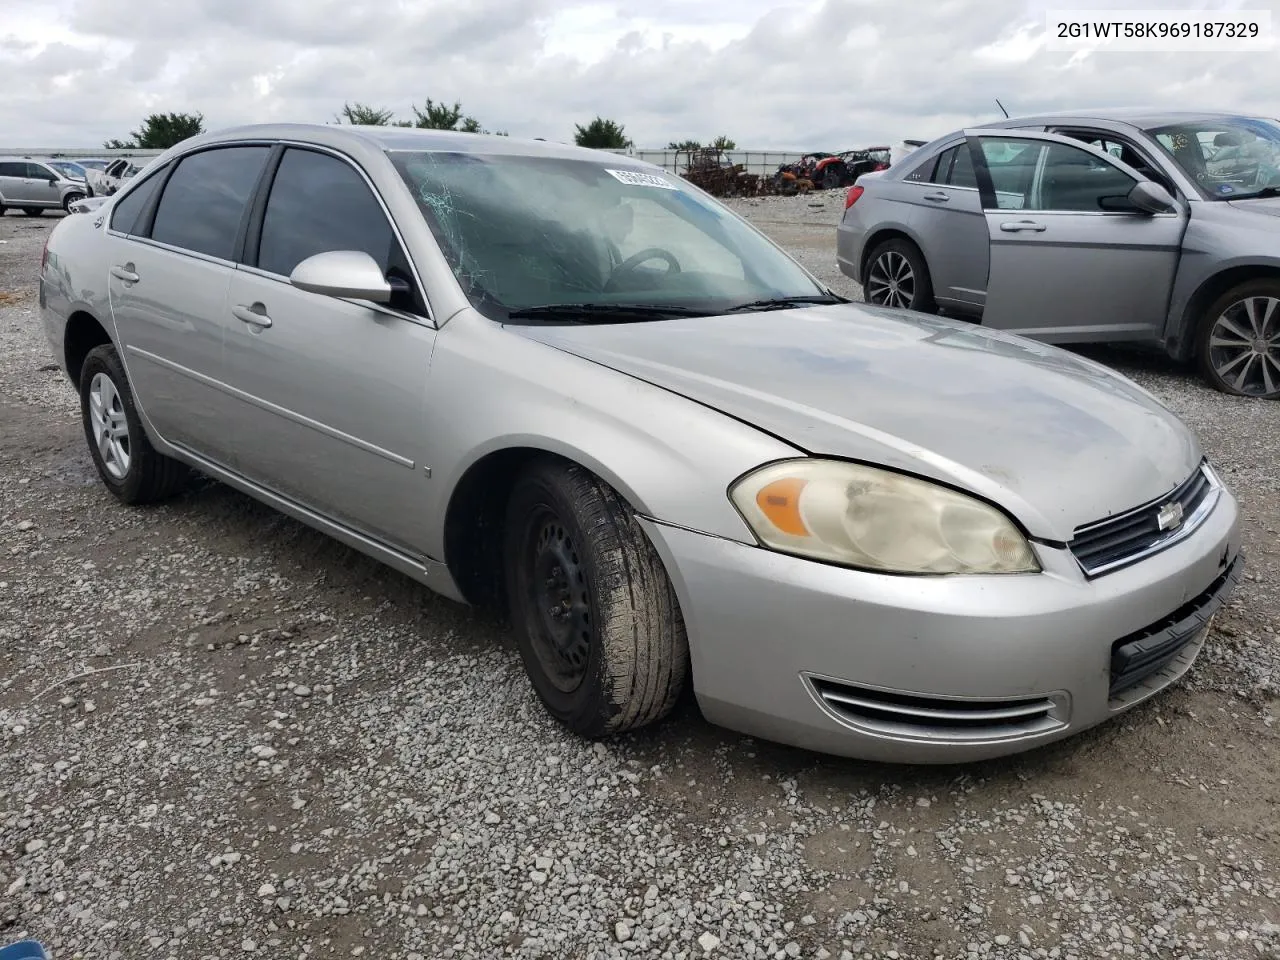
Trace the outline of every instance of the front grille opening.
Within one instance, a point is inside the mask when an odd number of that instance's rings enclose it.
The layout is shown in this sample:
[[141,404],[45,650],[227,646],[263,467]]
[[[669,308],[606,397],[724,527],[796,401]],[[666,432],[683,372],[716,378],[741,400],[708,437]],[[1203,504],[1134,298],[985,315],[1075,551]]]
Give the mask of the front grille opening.
[[1238,581],[1243,568],[1242,559],[1238,554],[1234,561],[1200,594],[1164,618],[1141,630],[1120,639],[1112,645],[1110,695],[1114,699],[1163,671],[1177,660],[1185,648],[1199,637],[1211,618],[1225,602]]
[[[1187,480],[1167,496],[1122,515],[1079,528],[1069,546],[1081,567],[1089,574],[1105,572],[1159,546],[1164,541],[1175,541],[1194,528],[1187,525],[1195,512],[1215,489],[1203,463]],[[1174,502],[1181,507],[1183,520],[1180,526],[1171,530],[1161,530],[1159,522],[1160,511]]]
[[881,691],[827,678],[808,677],[811,687],[827,710],[843,721],[884,736],[915,740],[961,741],[978,742],[1037,734],[1061,727],[1066,721],[1065,701],[1058,697],[1038,697],[992,700],[959,700]]

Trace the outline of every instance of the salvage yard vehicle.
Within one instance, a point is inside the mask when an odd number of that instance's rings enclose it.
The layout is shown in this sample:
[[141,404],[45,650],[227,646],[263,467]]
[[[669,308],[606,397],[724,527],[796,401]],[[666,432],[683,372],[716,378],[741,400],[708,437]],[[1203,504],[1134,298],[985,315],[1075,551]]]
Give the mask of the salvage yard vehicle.
[[709,721],[761,737],[843,755],[907,762],[954,762],[1016,752],[1098,725],[1169,685],[1188,670],[1243,569],[1236,502],[1188,428],[1144,390],[1100,365],[1054,347],[942,317],[851,303],[833,294],[757,230],[678,176],[627,157],[544,142],[411,129],[268,124],[197,136],[168,151],[94,217],[67,217],[50,233],[38,296],[52,352],[80,394],[86,442],[103,483],[124,504],[152,502],[179,492],[192,466],[384,562],[456,601],[505,603],[531,684],[550,714],[577,734],[595,739],[652,723],[668,714],[688,681]]
[[864,286],[867,301],[928,312],[939,308],[980,321],[982,325],[1049,342],[1153,341],[1178,361],[1196,361],[1206,382],[1225,393],[1280,400],[1280,122],[1220,113],[1109,112],[1012,119],[946,135],[921,148],[883,173],[865,176],[850,190],[836,234],[840,270]]
[[17,157],[0,157],[0,216],[9,208],[21,209],[27,216],[39,216],[49,209],[67,209],[71,204],[85,196],[85,187],[83,182],[70,179],[58,170],[41,161]]
[[109,196],[114,194],[126,180],[136,175],[146,165],[127,158],[110,161],[103,169],[87,168],[87,183],[89,196]]

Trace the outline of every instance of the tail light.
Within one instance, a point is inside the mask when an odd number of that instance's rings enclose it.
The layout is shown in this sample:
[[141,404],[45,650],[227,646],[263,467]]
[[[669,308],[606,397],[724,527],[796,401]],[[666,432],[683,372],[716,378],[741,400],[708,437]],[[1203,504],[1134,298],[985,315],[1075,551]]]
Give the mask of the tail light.
[[848,209],[857,201],[864,191],[864,186],[856,185],[850,188],[847,194],[845,204],[845,209]]

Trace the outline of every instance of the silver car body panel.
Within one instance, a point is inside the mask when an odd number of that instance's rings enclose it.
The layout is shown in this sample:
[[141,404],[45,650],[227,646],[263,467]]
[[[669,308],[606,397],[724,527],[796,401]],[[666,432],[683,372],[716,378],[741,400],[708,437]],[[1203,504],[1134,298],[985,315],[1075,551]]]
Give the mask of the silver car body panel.
[[[1238,559],[1238,507],[1226,490],[1186,536],[1124,568],[1090,579],[1064,545],[1078,528],[1165,497],[1198,468],[1202,454],[1194,435],[1148,393],[1100,365],[1024,339],[940,319],[853,305],[614,325],[503,325],[473,309],[386,151],[444,149],[558,156],[655,170],[635,161],[559,145],[441,133],[284,125],[247,128],[194,138],[156,160],[155,171],[188,152],[247,141],[305,144],[339,153],[367,176],[404,247],[429,306],[425,316],[303,292],[277,276],[128,236],[110,227],[112,214],[153,171],[131,183],[91,216],[66,217],[52,232],[40,287],[43,323],[55,357],[66,369],[66,327],[91,317],[102,324],[124,359],[148,437],[160,449],[458,600],[463,598],[445,546],[447,511],[473,468],[511,450],[549,451],[584,465],[616,489],[642,520],[678,589],[689,631],[695,693],[709,717],[729,727],[837,753],[909,761],[972,759],[1011,752],[1093,724],[1173,680],[1198,652],[1200,640],[1188,643],[1172,666],[1114,704],[1107,695],[1112,644],[1202,595],[1225,596],[1230,586],[1211,587]],[[811,453],[880,464],[957,487],[999,506],[1031,535],[1043,573],[1001,577],[897,577],[829,566],[763,550],[727,494],[734,481],[761,465]],[[996,724],[958,736],[933,722],[917,728],[850,721],[847,703],[885,691],[932,697],[934,706],[901,708],[929,717],[971,697]]]
[[[878,238],[898,232],[919,245],[931,269],[950,257],[936,294],[939,303],[963,314],[981,315],[985,324],[1049,342],[1152,340],[1162,343],[1171,356],[1186,360],[1192,352],[1192,332],[1223,279],[1280,274],[1280,226],[1276,199],[1205,200],[1193,182],[1144,128],[1232,115],[1230,111],[1175,112],[1155,110],[1116,110],[1038,115],[999,121],[940,137],[913,152],[889,170],[859,178],[866,191],[845,214],[837,230],[838,264],[843,273],[860,282],[864,258]],[[958,215],[934,222],[902,212],[913,207],[912,197],[938,185],[912,182],[903,178],[967,136],[1036,134],[1056,139],[1057,131],[1106,134],[1127,145],[1172,188],[1180,213],[1155,216],[1036,212],[1033,218],[1054,224],[1054,231],[1000,236],[999,224],[1021,219],[992,210],[985,218],[990,226],[981,241],[971,224],[965,230]],[[1145,174],[1114,157],[1067,137],[1066,142],[1105,158],[1137,179]]]
[[68,197],[74,195],[83,196],[85,192],[84,184],[80,181],[70,179],[60,171],[42,161],[19,157],[0,157],[0,164],[22,164],[26,169],[23,176],[0,174],[0,206],[36,209],[58,209],[63,207]]

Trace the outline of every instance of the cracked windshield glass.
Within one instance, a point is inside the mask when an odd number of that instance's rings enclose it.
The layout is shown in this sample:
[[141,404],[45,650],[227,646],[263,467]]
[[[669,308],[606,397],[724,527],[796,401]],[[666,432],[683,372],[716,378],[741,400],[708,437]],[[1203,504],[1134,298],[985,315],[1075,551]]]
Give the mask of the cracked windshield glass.
[[413,193],[454,272],[476,309],[496,320],[521,319],[521,311],[588,305],[605,311],[633,308],[653,309],[653,315],[698,313],[712,315],[740,306],[798,298],[823,302],[827,295],[799,266],[727,210],[683,184],[678,178],[629,165],[624,157],[614,165],[562,158],[427,152],[394,152],[390,156]]
[[1280,190],[1280,124],[1270,120],[1234,117],[1220,117],[1198,122],[1162,126],[1149,131],[1209,198],[1227,200],[1247,198],[1264,193],[1273,194]]

